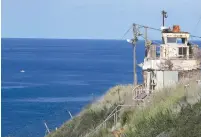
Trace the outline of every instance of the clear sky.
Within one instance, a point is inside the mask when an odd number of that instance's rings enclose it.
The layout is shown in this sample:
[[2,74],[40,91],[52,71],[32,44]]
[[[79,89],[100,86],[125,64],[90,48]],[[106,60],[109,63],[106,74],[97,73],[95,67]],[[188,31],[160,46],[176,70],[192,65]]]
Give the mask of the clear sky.
[[[23,37],[27,38],[73,38],[80,39],[78,38],[99,39],[121,39],[121,38],[125,32],[134,22],[158,28],[160,28],[162,22],[161,15],[161,10],[163,9],[167,11],[169,16],[166,23],[168,27],[174,24],[180,24],[182,30],[188,31],[196,35],[201,36],[201,21],[196,29],[195,27],[201,15],[201,0],[2,0],[2,37],[15,37],[19,38]],[[149,32],[152,39],[159,39],[160,34],[153,32]],[[129,33],[126,37],[133,37]]]

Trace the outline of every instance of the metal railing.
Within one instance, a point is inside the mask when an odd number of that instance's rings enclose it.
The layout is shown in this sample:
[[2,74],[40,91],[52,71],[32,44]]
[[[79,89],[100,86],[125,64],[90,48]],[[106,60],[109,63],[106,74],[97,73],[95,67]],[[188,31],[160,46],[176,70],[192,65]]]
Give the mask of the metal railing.
[[138,96],[142,94],[146,94],[146,90],[144,84],[142,84],[137,86],[132,90],[132,94],[133,100],[141,100],[143,99],[139,99]]
[[[119,112],[125,108],[128,107],[135,107],[138,105],[136,104],[134,105],[120,105],[116,106],[113,110],[104,121],[89,133],[84,136],[84,137],[88,137],[92,135],[93,135],[98,132],[101,127],[107,128],[107,122],[113,118],[114,119],[113,124],[113,126],[117,126],[116,125],[118,121],[118,112]],[[144,85],[145,84],[142,84],[137,86],[132,90],[132,94],[133,100],[139,100],[136,98],[139,94],[146,93],[146,91]],[[196,80],[197,84],[200,85],[201,85],[201,80]],[[186,90],[189,85],[190,84],[187,84],[183,86]]]
[[84,136],[84,137],[88,137],[97,133],[101,127],[107,128],[107,122],[113,118],[114,122],[113,120],[113,126],[116,126],[118,119],[118,112],[119,112],[125,108],[128,107],[136,107],[136,105],[120,105],[116,106],[113,110],[104,121],[100,124],[94,129],[93,128],[92,132],[89,133]]
[[[93,135],[98,132],[101,127],[103,127],[107,128],[107,122],[112,119],[113,119],[113,127],[115,127],[118,121],[118,113],[127,107],[136,107],[136,104],[132,104],[130,105],[119,105],[114,108],[105,120],[94,129],[89,133],[84,136],[84,137],[88,137],[92,135]],[[140,84],[142,85],[138,85],[134,88],[133,88],[132,92],[132,96],[133,100],[137,100],[137,98],[136,97],[141,94],[144,93],[145,93],[146,90],[145,89],[144,84]]]

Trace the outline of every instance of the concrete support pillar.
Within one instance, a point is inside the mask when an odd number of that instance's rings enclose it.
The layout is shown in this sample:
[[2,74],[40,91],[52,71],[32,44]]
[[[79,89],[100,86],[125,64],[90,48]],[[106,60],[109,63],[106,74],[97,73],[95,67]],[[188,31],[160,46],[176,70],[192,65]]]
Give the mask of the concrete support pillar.
[[187,59],[189,59],[189,47],[187,47]]
[[149,72],[147,72],[147,76],[146,87],[146,93],[149,94],[150,93],[150,89],[151,77],[151,73]]

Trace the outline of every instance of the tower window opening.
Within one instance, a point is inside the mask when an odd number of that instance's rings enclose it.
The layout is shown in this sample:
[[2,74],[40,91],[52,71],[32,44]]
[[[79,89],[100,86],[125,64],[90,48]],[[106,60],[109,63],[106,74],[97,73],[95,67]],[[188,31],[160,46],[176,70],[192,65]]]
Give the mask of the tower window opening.
[[167,39],[167,43],[177,43],[177,38],[172,37],[168,37]]
[[178,54],[181,56],[185,57],[187,54],[187,48],[185,47],[179,47],[178,53],[179,52]]
[[186,40],[185,38],[179,38],[171,37],[167,37],[167,43],[172,43],[185,44]]
[[180,44],[185,44],[186,40],[185,38],[177,38],[177,43]]

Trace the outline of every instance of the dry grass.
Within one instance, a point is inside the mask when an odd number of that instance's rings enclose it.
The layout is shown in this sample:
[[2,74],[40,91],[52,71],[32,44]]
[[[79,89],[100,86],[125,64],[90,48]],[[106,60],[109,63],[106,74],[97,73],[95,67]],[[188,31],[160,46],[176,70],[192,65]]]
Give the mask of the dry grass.
[[114,105],[118,103],[123,104],[125,101],[125,96],[131,93],[131,92],[133,88],[133,86],[131,85],[118,85],[110,89],[109,90],[104,96],[100,98],[100,100],[92,104],[91,105],[91,110],[92,108],[95,112],[96,111],[100,110],[105,107],[108,109],[109,109],[114,106]]
[[[177,114],[181,112],[182,108],[189,105],[193,105],[197,103],[198,103],[201,98],[199,94],[201,93],[201,88],[196,85],[195,83],[191,82],[190,84],[191,86],[187,89],[189,90],[185,90],[184,85],[177,85],[176,87],[172,88],[163,89],[163,91],[153,95],[149,101],[142,110],[142,109],[135,110],[135,112],[131,113],[127,116],[127,121],[124,127],[127,131],[127,136],[148,136],[153,136],[157,135],[167,129],[168,124],[172,124],[171,123],[167,123],[167,118],[171,118],[169,120],[173,117],[175,117],[176,119]],[[157,126],[156,123],[158,124],[158,127],[154,127],[154,125]]]
[[108,90],[110,91],[108,91],[106,94],[97,101],[90,104],[81,111],[79,115],[68,121],[64,124],[56,131],[51,132],[47,137],[67,137],[65,136],[72,137],[77,137],[82,136],[94,129],[97,126],[102,122],[105,120],[105,119],[109,114],[117,105],[122,104],[125,102],[124,97],[130,93],[131,93],[133,87],[131,86],[133,85],[118,85]]
[[[176,126],[173,121],[178,120],[178,117],[183,110],[183,108],[189,105],[192,106],[197,103],[198,103],[200,99],[201,89],[195,82],[189,82],[189,86],[187,91],[184,87],[185,83],[170,87],[165,88],[151,95],[148,100],[145,101],[144,107],[138,107],[134,109],[127,111],[123,112],[120,116],[120,121],[122,126],[125,130],[125,134],[129,137],[140,136],[145,137],[154,136],[168,132],[169,133],[172,127],[170,126]],[[98,101],[94,102],[86,107],[78,116],[71,120],[67,122],[55,132],[54,130],[48,137],[75,137],[84,136],[104,121],[104,120],[117,105],[125,103],[125,99],[130,95],[133,88],[131,85],[119,85],[112,88],[102,97]],[[109,131],[109,129],[101,128],[97,134],[91,136],[102,137],[108,137],[113,136]],[[176,134],[175,131],[171,131],[171,135]]]
[[[163,132],[164,131],[169,128],[173,128],[170,126],[174,126],[174,120],[176,120],[180,112],[184,110],[182,109],[189,105],[192,106],[200,101],[201,97],[200,95],[201,93],[201,87],[200,87],[194,82],[190,82],[189,85],[188,89],[185,89],[184,85],[186,84],[185,81],[184,83],[162,89],[160,91],[156,91],[156,93],[151,95],[147,101],[146,99],[145,104],[144,104],[139,107],[126,111],[121,115],[120,116],[120,121],[122,126],[125,130],[125,132],[126,136],[131,137],[141,137],[145,136],[148,137],[152,136],[156,136]],[[98,134],[94,135],[94,137],[109,137],[113,135],[109,132],[105,130],[107,129],[102,128]],[[174,135],[175,133],[177,131],[174,131]],[[191,80],[194,81],[196,80]]]

